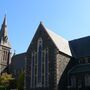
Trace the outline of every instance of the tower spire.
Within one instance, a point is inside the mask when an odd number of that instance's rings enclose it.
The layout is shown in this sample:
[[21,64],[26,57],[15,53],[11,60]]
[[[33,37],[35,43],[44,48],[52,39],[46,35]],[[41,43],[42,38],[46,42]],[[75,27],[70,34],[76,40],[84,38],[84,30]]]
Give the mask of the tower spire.
[[2,30],[3,37],[7,36],[7,25],[6,14],[5,14],[2,26],[1,30]]
[[8,40],[7,27],[7,23],[6,14],[5,14],[3,22],[1,27],[0,36],[0,44],[5,46],[10,47],[10,42],[9,44]]
[[3,23],[2,25],[7,26],[6,14],[5,14],[4,18]]

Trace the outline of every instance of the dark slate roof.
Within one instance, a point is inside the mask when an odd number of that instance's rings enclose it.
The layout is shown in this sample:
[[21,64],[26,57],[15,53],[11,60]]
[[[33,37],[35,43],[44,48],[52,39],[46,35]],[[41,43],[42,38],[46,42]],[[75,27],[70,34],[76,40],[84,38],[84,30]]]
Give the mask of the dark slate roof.
[[90,64],[80,64],[82,65],[78,65],[73,68],[68,72],[72,74],[77,73],[86,72],[90,71]]
[[82,37],[84,38],[77,39],[70,41],[69,40],[70,47],[72,54],[72,56],[77,57],[75,58],[84,57],[90,56],[90,36],[86,36],[88,37]]

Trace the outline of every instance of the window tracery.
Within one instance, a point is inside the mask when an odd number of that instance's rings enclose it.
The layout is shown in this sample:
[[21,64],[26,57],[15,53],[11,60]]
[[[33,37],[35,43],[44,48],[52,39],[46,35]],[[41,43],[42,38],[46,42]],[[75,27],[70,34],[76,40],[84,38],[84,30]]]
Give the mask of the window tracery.
[[49,52],[48,48],[45,48],[44,50],[43,46],[43,42],[42,38],[39,38],[37,42],[37,51],[33,51],[31,57],[31,86],[32,88],[39,87],[48,87],[49,85],[49,75],[48,77],[49,69],[49,62],[48,64],[49,58]]

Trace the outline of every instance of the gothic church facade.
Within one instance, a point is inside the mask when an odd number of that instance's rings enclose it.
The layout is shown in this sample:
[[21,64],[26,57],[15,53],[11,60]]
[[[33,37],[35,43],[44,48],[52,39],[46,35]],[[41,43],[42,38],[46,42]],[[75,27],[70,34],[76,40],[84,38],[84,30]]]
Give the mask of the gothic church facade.
[[[26,90],[56,90],[60,87],[56,86],[60,84],[58,83],[61,83],[60,88],[67,88],[64,86],[68,86],[65,84],[67,84],[66,82],[67,80],[67,75],[66,77],[67,69],[65,73],[65,70],[67,66],[70,61],[71,57],[71,54],[69,46],[69,42],[63,38],[57,35],[51,31],[46,28],[41,22],[32,41],[27,51],[27,59],[26,66],[27,64],[26,71]],[[62,77],[63,79],[60,82],[60,80]]]
[[62,37],[56,34],[50,30],[45,27],[41,22],[33,38],[27,51],[26,57],[27,57],[26,61],[26,65],[25,86],[25,90],[86,90],[90,89],[90,52],[90,46],[89,48],[90,42],[90,36],[74,40],[68,41]]

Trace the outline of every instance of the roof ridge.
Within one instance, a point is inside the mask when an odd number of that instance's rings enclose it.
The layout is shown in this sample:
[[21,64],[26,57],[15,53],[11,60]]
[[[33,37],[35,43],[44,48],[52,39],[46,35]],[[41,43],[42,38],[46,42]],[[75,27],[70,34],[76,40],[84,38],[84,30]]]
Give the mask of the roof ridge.
[[89,38],[87,37],[90,37],[90,36],[85,36],[83,37],[82,37],[75,39],[68,41],[71,42],[77,40]]
[[55,33],[49,29],[45,27],[42,23],[40,23],[44,28],[46,31],[48,35],[49,35],[53,42],[56,46],[58,50],[70,56],[72,56],[70,49],[68,40],[67,40],[61,36]]

